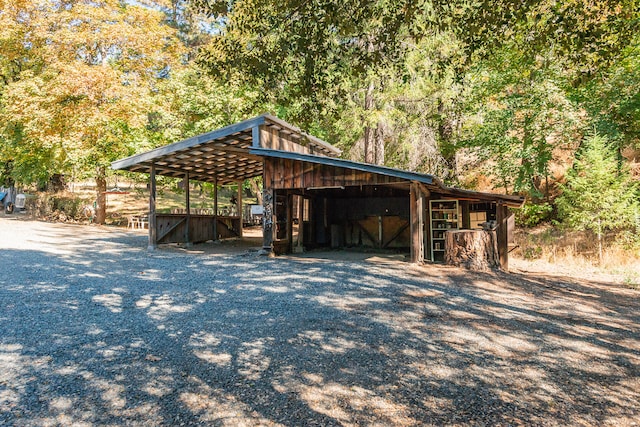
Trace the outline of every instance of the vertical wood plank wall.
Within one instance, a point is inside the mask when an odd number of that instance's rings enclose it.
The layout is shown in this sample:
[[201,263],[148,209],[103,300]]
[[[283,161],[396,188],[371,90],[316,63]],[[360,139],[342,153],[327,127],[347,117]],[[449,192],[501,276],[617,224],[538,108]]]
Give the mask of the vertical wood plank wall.
[[293,189],[367,185],[384,184],[407,181],[398,178],[332,166],[278,158],[265,158],[264,165],[264,174],[263,178],[266,189],[269,185],[273,189]]

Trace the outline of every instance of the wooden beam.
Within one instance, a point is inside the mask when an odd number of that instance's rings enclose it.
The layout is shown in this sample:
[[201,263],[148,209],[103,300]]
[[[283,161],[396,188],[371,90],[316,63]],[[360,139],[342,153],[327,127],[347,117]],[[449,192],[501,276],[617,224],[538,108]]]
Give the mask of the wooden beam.
[[263,191],[263,249],[264,253],[268,254],[272,253],[275,228],[275,193],[273,189],[267,186]]
[[150,192],[149,201],[149,239],[148,250],[155,250],[157,247],[157,236],[156,213],[156,174],[155,165],[153,162],[151,166],[149,188]]
[[427,197],[425,193],[420,190],[417,195],[417,202],[418,224],[418,241],[419,247],[418,262],[420,263],[424,262],[425,258],[425,241],[424,236],[425,226],[426,218],[428,218],[426,215]]
[[217,176],[214,176],[214,195],[213,193],[214,199],[214,218],[213,227],[214,241],[218,241],[218,232],[217,228],[218,218],[218,183]]
[[190,226],[190,183],[189,172],[187,172],[184,177],[185,195],[186,219],[185,231],[184,235],[185,243],[188,247],[190,244],[190,234],[189,230]]
[[424,197],[420,193],[420,188],[413,182],[410,187],[410,213],[411,235],[410,257],[412,263],[424,262],[423,234],[424,216]]
[[496,214],[497,226],[496,230],[499,259],[501,268],[505,271],[509,271],[508,260],[508,241],[507,237],[508,229],[508,207],[499,202],[496,205]]
[[303,248],[304,236],[304,197],[300,195],[298,197],[298,240],[297,244],[300,252]]
[[287,248],[289,253],[293,252],[293,195],[287,192],[286,201],[286,222],[287,220],[286,227],[287,227],[286,232]]
[[257,125],[252,128],[252,147],[261,147],[260,128],[260,127],[261,126]]
[[471,228],[470,217],[470,208],[469,204],[470,204],[468,200],[460,200],[459,203],[461,207],[462,213],[462,229],[469,229]]
[[243,237],[243,216],[242,197],[242,193],[243,181],[239,181],[238,183],[237,198],[237,207],[240,220],[239,231],[239,237]]

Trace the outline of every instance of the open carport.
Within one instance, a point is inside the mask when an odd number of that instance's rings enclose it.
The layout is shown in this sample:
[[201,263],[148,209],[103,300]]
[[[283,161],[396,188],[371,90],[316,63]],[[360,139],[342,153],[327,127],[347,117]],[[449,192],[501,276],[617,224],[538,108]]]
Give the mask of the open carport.
[[[220,216],[217,207],[217,192],[214,196],[214,215],[195,215],[190,211],[188,185],[185,212],[180,214],[157,213],[155,205],[156,189],[156,174],[214,183],[215,188],[221,184],[237,182],[240,190],[245,179],[261,176],[263,185],[263,251],[280,253],[300,252],[304,248],[327,248],[358,247],[405,250],[413,262],[444,261],[445,233],[453,230],[481,228],[480,224],[491,221],[495,223],[496,249],[501,267],[507,271],[509,246],[514,221],[508,207],[520,207],[525,199],[519,196],[484,193],[447,187],[435,176],[357,162],[338,158],[340,150],[273,116],[264,115],[144,153],[114,162],[113,169],[149,173],[150,179],[149,248],[155,248],[159,243],[178,242],[188,243],[242,236],[242,216]],[[242,193],[238,191],[238,204],[242,205]]]

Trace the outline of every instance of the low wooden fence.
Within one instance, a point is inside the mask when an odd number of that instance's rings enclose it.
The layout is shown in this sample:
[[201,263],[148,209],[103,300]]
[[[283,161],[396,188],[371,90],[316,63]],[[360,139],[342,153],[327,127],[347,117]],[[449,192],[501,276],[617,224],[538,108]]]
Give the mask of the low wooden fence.
[[196,215],[176,214],[156,214],[156,229],[157,243],[199,243],[211,240],[215,240],[242,236],[241,225],[241,221],[240,217],[230,216]]

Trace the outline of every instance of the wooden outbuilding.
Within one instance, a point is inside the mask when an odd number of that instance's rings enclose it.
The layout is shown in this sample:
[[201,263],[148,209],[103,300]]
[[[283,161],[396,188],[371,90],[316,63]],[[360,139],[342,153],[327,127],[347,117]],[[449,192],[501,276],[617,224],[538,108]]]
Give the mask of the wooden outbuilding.
[[500,265],[507,270],[510,237],[513,227],[513,218],[508,208],[521,206],[524,200],[521,196],[491,194],[448,187],[434,176],[341,159],[339,149],[275,117],[265,114],[230,126],[114,162],[113,169],[147,173],[150,177],[149,226],[149,247],[153,250],[158,244],[174,242],[192,243],[242,236],[242,209],[235,215],[220,215],[216,206],[210,215],[191,212],[187,184],[186,209],[181,213],[156,213],[156,176],[161,175],[213,183],[215,188],[223,184],[238,183],[238,205],[242,206],[242,181],[262,175],[263,185],[263,251],[279,254],[314,248],[368,247],[372,248],[406,250],[412,262],[445,261],[445,234],[462,229],[494,228]]

